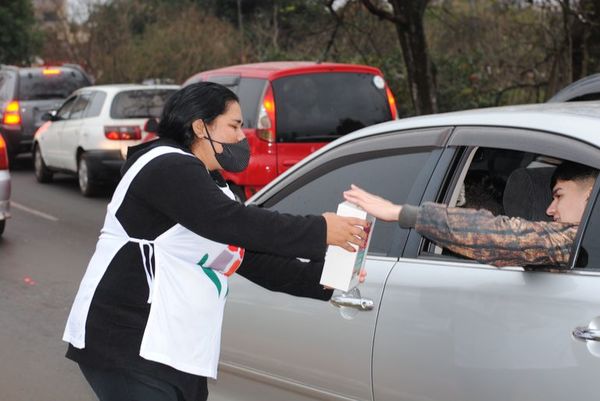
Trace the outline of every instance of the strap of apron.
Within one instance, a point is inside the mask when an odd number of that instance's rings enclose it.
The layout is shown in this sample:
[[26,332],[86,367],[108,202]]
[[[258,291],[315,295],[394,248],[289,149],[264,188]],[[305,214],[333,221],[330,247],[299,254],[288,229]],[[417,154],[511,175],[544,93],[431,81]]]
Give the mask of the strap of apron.
[[189,156],[195,157],[191,154],[183,151],[183,150],[168,146],[159,146],[144,154],[137,160],[133,164],[124,175],[116,188],[111,201],[108,207],[109,211],[116,213],[121,204],[130,185],[134,178],[145,165],[156,157],[169,153],[178,153]]
[[[151,303],[152,299],[154,275],[153,252],[154,254],[154,241],[130,237],[122,227],[116,217],[116,213],[121,204],[130,185],[135,177],[145,165],[155,158],[168,153],[178,153],[194,157],[192,155],[174,147],[166,146],[158,146],[140,157],[128,170],[122,178],[114,192],[112,199],[108,207],[108,212],[114,224],[120,226],[121,235],[126,236],[130,242],[138,243],[143,263],[145,273],[149,289],[149,296],[147,302]],[[148,250],[148,258],[146,255],[146,247]],[[102,235],[110,235],[110,233],[105,233]]]

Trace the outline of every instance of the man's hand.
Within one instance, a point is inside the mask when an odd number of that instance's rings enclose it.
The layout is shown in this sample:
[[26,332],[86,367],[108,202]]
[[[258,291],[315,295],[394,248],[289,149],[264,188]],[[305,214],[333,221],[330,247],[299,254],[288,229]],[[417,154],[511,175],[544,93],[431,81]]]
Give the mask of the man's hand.
[[327,229],[327,245],[337,245],[350,252],[355,252],[355,249],[349,244],[353,244],[359,246],[364,246],[364,241],[367,235],[363,228],[367,226],[368,222],[362,219],[351,217],[338,216],[337,214],[331,212],[322,214],[326,221]]
[[350,190],[344,191],[343,195],[346,200],[359,206],[375,217],[384,221],[397,221],[402,207],[401,205],[397,205],[385,199],[370,193],[352,184]]

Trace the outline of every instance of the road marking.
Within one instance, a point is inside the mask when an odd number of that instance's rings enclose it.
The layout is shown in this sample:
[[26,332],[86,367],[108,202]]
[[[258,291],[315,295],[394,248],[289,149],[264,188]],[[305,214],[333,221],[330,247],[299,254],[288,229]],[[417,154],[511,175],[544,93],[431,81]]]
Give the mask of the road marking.
[[13,201],[11,201],[10,205],[14,208],[24,211],[42,218],[55,222],[59,220],[57,217],[53,216],[37,210],[28,207],[20,204]]

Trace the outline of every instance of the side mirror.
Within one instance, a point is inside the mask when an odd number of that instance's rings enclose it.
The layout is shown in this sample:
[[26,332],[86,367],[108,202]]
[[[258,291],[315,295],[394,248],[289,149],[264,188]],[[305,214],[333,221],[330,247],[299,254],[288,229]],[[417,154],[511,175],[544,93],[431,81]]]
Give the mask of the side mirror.
[[59,118],[56,117],[56,111],[50,111],[52,112],[47,112],[42,115],[41,118],[42,121],[55,121]]
[[153,118],[151,118],[147,120],[143,128],[144,130],[145,131],[149,133],[156,133],[158,130],[158,123],[157,119]]

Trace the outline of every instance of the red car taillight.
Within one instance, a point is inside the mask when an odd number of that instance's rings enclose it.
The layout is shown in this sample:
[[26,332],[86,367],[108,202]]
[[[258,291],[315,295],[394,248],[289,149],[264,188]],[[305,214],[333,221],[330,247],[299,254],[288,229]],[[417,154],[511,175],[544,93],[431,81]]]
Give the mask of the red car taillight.
[[7,170],[9,167],[6,143],[3,137],[0,135],[0,170]]
[[111,140],[138,140],[142,138],[141,129],[139,126],[105,126],[105,137]]
[[386,92],[388,101],[392,116],[392,119],[396,119],[398,114],[396,105],[396,101],[394,96],[389,87],[386,86]]
[[268,142],[275,142],[275,103],[272,89],[270,85],[267,88],[259,113],[257,128],[257,135],[259,138]]
[[20,106],[18,101],[10,101],[6,106],[4,111],[3,120],[3,124],[13,126],[20,125],[21,123]]

